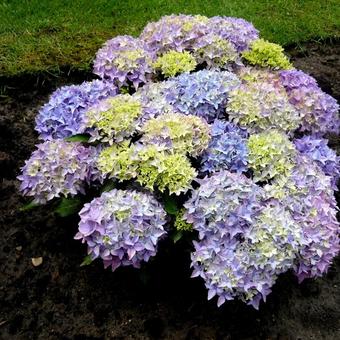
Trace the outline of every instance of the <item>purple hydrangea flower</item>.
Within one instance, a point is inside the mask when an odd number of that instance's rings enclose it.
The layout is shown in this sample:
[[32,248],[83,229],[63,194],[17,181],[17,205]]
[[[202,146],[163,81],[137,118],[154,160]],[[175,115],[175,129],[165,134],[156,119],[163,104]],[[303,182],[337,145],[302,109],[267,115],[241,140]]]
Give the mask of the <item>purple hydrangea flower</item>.
[[225,17],[216,16],[209,19],[208,25],[210,30],[220,37],[229,41],[233,44],[238,52],[242,52],[248,48],[251,42],[259,38],[259,33],[252,24],[241,18]]
[[336,155],[335,151],[328,147],[326,139],[313,136],[306,136],[295,140],[294,143],[296,147],[301,153],[306,155],[318,164],[325,174],[331,177],[331,182],[333,190],[337,190],[337,183],[340,177],[340,158]]
[[193,224],[193,228],[199,232],[199,238],[201,239],[215,235],[232,238],[238,234],[242,234],[249,228],[255,217],[261,210],[261,201],[264,196],[264,192],[261,187],[257,185],[251,180],[240,174],[236,174],[225,171],[215,172],[211,177],[206,176],[204,179],[198,180],[200,187],[192,192],[192,196],[184,205],[187,211],[184,216],[187,222]]
[[201,163],[202,164],[200,170],[204,172],[212,173],[221,170],[227,170],[240,173],[246,171],[247,165],[248,151],[246,143],[247,137],[247,131],[234,125],[231,123],[219,120],[215,120],[211,127],[211,140],[207,150],[203,153]]
[[192,197],[185,205],[187,210],[184,217],[199,233],[200,242],[194,242],[195,250],[192,254],[193,277],[200,276],[205,280],[205,284],[208,291],[208,299],[218,295],[218,306],[231,299],[238,298],[258,308],[259,302],[268,295],[278,275],[293,267],[303,238],[301,229],[297,228],[290,212],[286,210],[284,205],[275,200],[266,200],[265,193],[262,188],[243,176],[224,171],[215,174],[200,181],[201,186],[193,192]]
[[181,113],[196,115],[205,118],[209,123],[220,116],[223,116],[223,112],[227,101],[229,92],[240,84],[239,78],[232,73],[225,71],[220,72],[214,71],[203,70],[191,74],[185,73],[173,79],[175,83],[173,87],[169,89],[166,98],[170,104],[172,104],[175,110]]
[[150,49],[159,54],[162,54],[170,50],[174,50],[180,52],[186,50],[192,50],[192,46],[209,32],[209,27],[205,24],[210,20],[206,17],[198,15],[194,16],[188,15],[172,15],[168,16],[163,16],[159,21],[148,23],[141,34],[140,39],[144,41]]
[[307,131],[316,134],[323,135],[328,132],[340,133],[340,119],[338,114],[339,106],[334,98],[322,91],[317,85],[314,79],[300,71],[292,70],[280,72],[281,81],[287,92],[291,104],[293,104],[299,113],[302,120],[301,128],[300,129],[302,132]]
[[86,204],[79,214],[81,219],[79,225],[79,232],[76,234],[75,239],[80,239],[88,245],[88,253],[92,259],[100,258],[103,260],[105,268],[111,266],[113,271],[120,266],[126,266],[130,265],[139,268],[143,261],[148,261],[150,257],[155,256],[158,242],[166,233],[164,226],[166,222],[166,214],[164,210],[152,195],[134,191],[114,190],[104,193],[99,197]]
[[102,48],[98,51],[94,63],[94,73],[98,75],[103,79],[107,79],[120,87],[129,85],[130,81],[136,89],[142,84],[150,80],[153,72],[152,64],[155,57],[147,48],[142,40],[128,36],[118,36],[106,42]]
[[330,177],[324,174],[320,167],[311,159],[305,155],[298,155],[296,159],[296,165],[292,172],[290,177],[275,182],[271,185],[265,188],[269,195],[279,197],[281,201],[291,213],[297,228],[301,229],[303,234],[301,242],[303,246],[299,252],[297,258],[294,268],[300,282],[307,278],[321,276],[326,272],[335,256],[339,253],[340,248],[339,241],[339,234],[340,230],[336,215],[337,209],[333,191],[331,187]]
[[36,118],[36,129],[40,135],[40,138],[44,140],[60,139],[74,135],[84,133],[86,129],[84,122],[84,114],[88,108],[97,103],[101,100],[117,93],[117,88],[111,84],[99,80],[95,80],[91,82],[85,82],[80,85],[65,86],[55,91],[51,96],[49,102],[44,105],[40,110]]
[[95,181],[102,181],[103,179],[95,165],[99,150],[92,146],[86,147],[76,142],[66,142],[62,140],[56,140],[54,141],[47,141],[41,144],[37,145],[37,149],[32,154],[29,160],[26,161],[25,165],[22,169],[22,173],[18,178],[21,182],[20,188],[24,195],[34,197],[34,202],[43,204],[56,197],[72,195],[79,193],[85,194],[85,185]]

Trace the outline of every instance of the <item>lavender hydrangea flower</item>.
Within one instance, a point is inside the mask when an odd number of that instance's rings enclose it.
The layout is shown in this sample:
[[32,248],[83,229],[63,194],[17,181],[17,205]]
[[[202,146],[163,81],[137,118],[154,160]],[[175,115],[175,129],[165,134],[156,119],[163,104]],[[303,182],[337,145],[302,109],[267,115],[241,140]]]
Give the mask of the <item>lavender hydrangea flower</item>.
[[211,127],[211,140],[207,150],[202,155],[200,171],[211,173],[225,169],[234,172],[240,173],[245,171],[247,167],[248,152],[246,143],[247,137],[247,131],[234,125],[231,123],[219,120],[215,120]]
[[153,71],[152,64],[155,57],[147,48],[143,41],[129,36],[118,36],[106,42],[102,48],[97,53],[93,69],[95,74],[99,75],[102,79],[106,79],[114,83],[119,87],[124,86],[128,86],[130,81],[136,89],[142,84],[151,79]]
[[248,130],[255,133],[269,129],[274,128],[283,132],[288,132],[296,130],[299,126],[300,122],[300,117],[298,112],[293,105],[290,104],[288,97],[285,91],[276,87],[268,82],[255,81],[244,84],[230,92],[228,104],[226,108],[226,112],[229,118],[232,122],[246,126]]
[[156,255],[158,241],[165,236],[166,232],[164,228],[166,221],[166,214],[163,208],[152,195],[134,191],[128,191],[113,189],[112,191],[104,193],[99,197],[86,204],[79,214],[80,215],[79,232],[76,234],[75,239],[81,239],[83,243],[86,242],[88,247],[88,253],[92,259],[102,258],[105,268],[111,266],[113,271],[120,266],[132,266],[139,268],[142,262],[147,262],[149,258]]
[[219,297],[218,302],[219,306],[226,301],[237,297],[257,308],[260,300],[265,299],[279,274],[291,268],[301,247],[302,233],[296,226],[289,212],[277,200],[267,201],[263,189],[242,175],[232,174],[226,171],[222,171],[200,181],[201,186],[193,192],[191,199],[184,205],[187,210],[183,218],[194,226],[192,227],[199,232],[200,242],[194,242],[195,250],[192,254],[193,277],[200,276],[204,279],[208,292],[208,300],[216,295]]
[[79,193],[85,194],[85,185],[97,181],[102,181],[102,177],[95,165],[96,160],[98,156],[98,149],[94,147],[87,147],[75,142],[66,142],[62,140],[48,141],[41,144],[37,145],[37,149],[33,153],[22,169],[22,173],[18,178],[21,182],[20,188],[24,195],[34,197],[34,202],[43,204],[56,197],[72,195]]
[[198,15],[194,16],[188,15],[171,15],[167,16],[163,16],[159,21],[148,23],[141,34],[140,39],[144,41],[150,49],[159,54],[162,54],[170,50],[181,52],[185,50],[191,50],[195,42],[203,38],[209,31],[209,27],[205,24],[210,20],[206,17]]
[[40,134],[40,138],[44,140],[60,139],[74,135],[84,133],[86,129],[84,122],[84,114],[89,107],[110,96],[117,94],[117,88],[111,84],[97,80],[90,82],[85,82],[80,85],[65,86],[57,90],[52,94],[48,103],[41,108],[36,118],[36,131]]
[[208,69],[220,68],[225,69],[229,69],[235,62],[238,66],[242,65],[240,57],[233,44],[227,40],[224,39],[213,33],[211,34],[207,34],[204,38],[197,41],[194,47],[193,55],[198,63],[198,64],[202,64],[206,63]]
[[193,114],[205,118],[209,123],[223,114],[223,110],[227,102],[229,92],[240,84],[238,78],[232,73],[225,71],[213,71],[203,70],[192,74],[185,73],[173,79],[175,83],[173,87],[169,89],[166,98],[176,111],[186,114]]
[[208,25],[210,30],[220,37],[229,41],[233,44],[238,52],[242,52],[248,48],[251,42],[259,38],[259,33],[252,24],[241,18],[225,17],[216,16],[209,19]]
[[218,307],[226,301],[238,298],[258,309],[260,301],[265,300],[278,276],[292,267],[296,258],[297,253],[301,246],[302,235],[300,230],[296,228],[295,223],[290,214],[284,207],[276,201],[268,203],[255,218],[250,228],[237,237],[220,239],[216,237],[210,237],[198,242],[194,242],[195,250],[191,255],[193,271],[192,277],[200,276],[205,280],[205,285],[208,290],[208,299],[218,295]]
[[326,139],[313,136],[304,136],[304,137],[294,140],[294,143],[296,147],[301,153],[306,155],[318,164],[325,174],[331,177],[331,182],[333,190],[337,190],[337,183],[340,177],[340,157],[337,156],[334,150],[330,149],[327,144],[328,141]]
[[303,247],[299,252],[296,263],[294,265],[294,270],[300,282],[307,278],[321,276],[327,271],[333,260],[340,250],[339,239],[340,228],[336,216],[337,209],[333,191],[331,187],[330,177],[324,174],[320,167],[311,159],[305,155],[298,155],[296,158],[296,164],[289,178],[281,179],[266,187],[269,196],[273,196],[278,197],[291,213],[297,227],[301,229],[303,233],[302,242]]
[[172,105],[166,100],[166,94],[176,83],[172,80],[168,80],[163,82],[155,83],[148,83],[133,94],[133,97],[140,101],[142,104],[142,113],[140,117],[140,121],[137,128],[143,125],[147,120],[158,117],[160,115],[169,113],[173,113],[174,109]]
[[338,114],[339,106],[334,98],[322,91],[317,85],[314,79],[300,71],[292,70],[290,71],[282,71],[280,74],[281,81],[287,92],[291,104],[295,106],[302,119],[301,130],[302,132],[307,131],[316,134],[323,135],[328,132],[340,133],[340,119]]
[[198,180],[200,187],[192,192],[192,196],[184,205],[187,211],[184,217],[188,223],[192,223],[195,230],[199,231],[199,238],[211,237],[215,235],[219,238],[227,236],[232,238],[248,229],[254,218],[261,210],[261,201],[264,196],[264,192],[260,186],[258,186],[252,181],[241,174],[236,174],[225,171],[215,172],[211,177],[206,176],[204,179]]

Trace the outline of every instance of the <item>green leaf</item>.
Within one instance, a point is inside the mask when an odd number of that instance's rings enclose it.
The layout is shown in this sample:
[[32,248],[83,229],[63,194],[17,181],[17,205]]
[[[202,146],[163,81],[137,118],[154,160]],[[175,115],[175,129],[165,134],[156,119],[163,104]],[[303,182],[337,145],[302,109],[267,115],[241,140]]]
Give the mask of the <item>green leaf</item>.
[[38,204],[33,201],[31,201],[20,208],[19,211],[28,211],[33,209],[39,206],[39,204]]
[[88,142],[90,138],[90,136],[85,134],[77,134],[79,135],[75,135],[70,137],[65,138],[65,141],[72,142]]
[[110,181],[105,184],[104,185],[101,189],[100,192],[102,193],[110,191],[115,188],[115,183],[114,181]]
[[70,216],[70,215],[78,213],[82,205],[82,202],[80,198],[75,197],[73,198],[62,198],[60,203],[56,209],[55,211],[59,216],[64,217]]
[[171,215],[175,215],[177,214],[179,209],[178,208],[177,203],[174,197],[168,196],[166,196],[164,200],[164,208],[167,213]]
[[181,231],[176,231],[172,236],[173,242],[176,244],[183,236],[183,232]]
[[85,256],[81,264],[80,263],[80,267],[85,266],[86,266],[90,265],[93,261],[90,255],[86,255],[88,256]]

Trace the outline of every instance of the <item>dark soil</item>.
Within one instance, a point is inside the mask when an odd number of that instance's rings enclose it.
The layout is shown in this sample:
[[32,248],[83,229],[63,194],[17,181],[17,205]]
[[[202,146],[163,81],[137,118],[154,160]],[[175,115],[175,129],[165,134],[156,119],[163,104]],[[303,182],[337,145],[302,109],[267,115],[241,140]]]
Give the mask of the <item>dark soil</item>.
[[[120,269],[113,273],[109,270],[104,270],[100,261],[85,267],[79,267],[85,253],[85,246],[72,239],[77,229],[77,218],[59,219],[49,208],[41,208],[27,212],[20,212],[19,208],[27,201],[18,194],[18,183],[15,178],[25,159],[29,157],[37,140],[34,130],[34,118],[39,108],[48,98],[48,94],[62,84],[80,82],[89,75],[72,73],[60,78],[43,76],[14,79],[0,79],[3,103],[0,107],[0,175],[0,230],[1,247],[0,251],[1,295],[0,329],[1,339],[280,339],[340,339],[340,259],[338,258],[325,277],[314,280],[308,280],[299,286],[295,277],[289,273],[280,277],[266,303],[257,311],[240,302],[229,302],[217,309],[215,300],[208,302],[203,282],[199,279],[190,279],[189,255],[184,252],[186,245],[183,241],[176,248],[169,242],[160,246],[158,256],[140,271],[129,268]],[[289,50],[297,67],[310,73],[316,78],[325,91],[340,100],[340,43],[331,44],[311,43]],[[43,257],[43,263],[35,268],[30,259],[35,257]]]

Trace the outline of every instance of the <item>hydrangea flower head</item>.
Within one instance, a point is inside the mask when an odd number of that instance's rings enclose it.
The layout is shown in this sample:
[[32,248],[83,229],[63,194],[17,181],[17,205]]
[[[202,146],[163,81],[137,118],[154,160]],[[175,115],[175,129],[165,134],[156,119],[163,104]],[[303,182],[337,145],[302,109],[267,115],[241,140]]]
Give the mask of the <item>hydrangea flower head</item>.
[[131,83],[136,88],[150,80],[153,72],[152,65],[155,56],[149,51],[143,41],[129,36],[118,36],[106,42],[102,48],[97,53],[94,63],[94,73],[101,77],[102,79],[106,79],[120,87],[127,86]]
[[142,185],[151,190],[152,190],[156,187],[162,192],[168,191],[170,195],[173,194],[179,195],[180,193],[184,193],[191,189],[191,183],[197,174],[195,170],[191,165],[189,160],[185,155],[176,153],[169,154],[168,152],[164,151],[164,148],[154,145],[148,145],[141,148],[138,154],[139,159],[138,168],[137,181]]
[[168,113],[146,122],[142,129],[144,134],[141,140],[145,144],[151,144],[163,146],[167,149],[180,153],[188,154],[193,156],[197,156],[203,152],[207,148],[210,137],[209,133],[210,131],[209,125],[202,119],[195,116],[176,113]]
[[339,106],[334,98],[322,91],[317,85],[314,79],[300,71],[292,70],[288,71],[280,72],[280,79],[287,92],[291,104],[294,105],[300,116],[302,121],[300,131],[304,132],[306,131],[314,134],[323,135],[329,132],[332,132],[338,134],[340,130]]
[[312,159],[305,155],[299,155],[296,156],[295,166],[292,170],[290,176],[283,181],[275,180],[273,184],[269,185],[265,188],[269,195],[276,195],[291,213],[298,228],[302,230],[303,235],[302,240],[302,247],[299,252],[294,267],[295,272],[300,282],[307,278],[317,277],[326,272],[335,256],[339,253],[340,248],[339,241],[340,228],[336,217],[337,209],[333,191],[331,188],[331,178],[323,173],[320,167]]
[[133,266],[139,268],[142,262],[147,262],[149,258],[156,255],[158,241],[165,236],[166,232],[164,228],[166,221],[166,214],[164,210],[152,195],[134,191],[114,190],[103,193],[101,196],[86,204],[79,214],[80,216],[79,231],[74,238],[87,242],[88,252],[92,259],[101,258],[105,267],[111,266],[113,271],[120,266]]
[[229,99],[226,111],[230,120],[235,123],[246,126],[252,132],[260,132],[272,128],[285,132],[294,131],[300,126],[300,117],[298,112],[293,105],[290,104],[288,97],[285,91],[267,82],[250,82],[239,87],[233,90],[229,93]]
[[168,93],[166,95],[168,102],[174,107],[176,111],[186,114],[193,114],[205,118],[209,123],[223,114],[223,110],[227,102],[229,92],[240,84],[239,79],[233,74],[226,71],[219,72],[215,71],[202,70],[195,73],[189,74],[185,73],[179,76],[174,79],[175,83],[173,87],[169,89]]
[[231,238],[240,233],[244,233],[248,229],[254,218],[261,210],[261,200],[265,195],[263,189],[252,181],[241,174],[236,174],[225,171],[219,171],[198,181],[201,186],[193,191],[191,197],[184,205],[187,211],[184,218],[187,222],[193,224],[193,228],[199,232],[199,238],[211,237],[215,236],[219,239],[224,237]]
[[51,96],[48,103],[41,108],[36,118],[36,131],[40,134],[40,138],[44,140],[59,139],[65,138],[73,135],[85,133],[86,128],[85,123],[85,113],[91,106],[108,97],[113,96],[117,93],[117,88],[113,85],[99,80],[95,80],[91,82],[85,82],[80,85],[72,85],[62,87],[54,92]]
[[250,43],[255,40],[259,38],[259,33],[252,24],[242,18],[226,17],[215,16],[209,19],[208,25],[211,31],[223,39],[228,41],[232,43],[238,52],[241,52],[249,48]]
[[249,152],[249,167],[254,171],[254,181],[265,181],[280,176],[287,176],[294,165],[294,160],[296,152],[294,145],[289,140],[287,136],[274,130],[258,134],[254,134],[250,136],[247,143]]
[[329,148],[327,144],[327,140],[323,138],[319,138],[314,136],[305,136],[301,138],[293,141],[298,151],[306,155],[319,165],[325,174],[331,177],[331,181],[333,189],[337,191],[337,183],[340,177],[340,157],[336,155],[335,151]]
[[253,65],[258,65],[262,67],[267,67],[279,69],[291,69],[292,66],[288,59],[284,54],[283,49],[280,45],[272,43],[262,39],[258,39],[253,41],[250,45],[250,50],[245,51],[242,55],[244,59]]
[[258,309],[261,300],[265,301],[278,275],[292,267],[301,243],[301,234],[297,228],[291,216],[277,201],[266,205],[254,219],[248,229],[238,237],[224,238],[210,237],[198,242],[194,242],[195,250],[191,255],[193,271],[192,277],[200,276],[204,279],[205,285],[208,290],[208,299],[218,296],[217,306],[222,305],[225,301],[239,298]]
[[121,181],[133,179],[137,176],[137,172],[138,158],[136,152],[136,148],[132,145],[130,145],[130,141],[127,140],[122,142],[103,149],[100,153],[97,162],[97,166],[99,170],[104,176],[108,175],[110,179],[111,178],[115,178]]
[[173,50],[181,52],[185,50],[191,51],[195,42],[201,39],[209,30],[207,24],[209,20],[208,18],[200,15],[190,16],[192,15],[171,15],[167,16],[163,16],[159,21],[148,23],[141,34],[140,39],[144,41],[149,48],[159,54],[162,54],[170,50]]
[[245,171],[247,167],[248,150],[247,147],[247,134],[246,130],[238,127],[228,122],[219,120],[215,120],[211,127],[211,140],[207,150],[202,155],[201,166],[200,171],[211,173],[221,170],[226,169],[232,172],[236,172],[240,173]]
[[198,40],[194,49],[193,54],[198,64],[202,64],[206,63],[208,69],[221,68],[226,69],[234,63],[241,64],[239,59],[239,55],[236,50],[233,44],[227,40],[226,40],[215,34],[209,34],[204,37],[204,39]]
[[33,197],[36,203],[43,204],[56,197],[65,196],[69,195],[73,196],[79,193],[85,194],[85,185],[97,180],[102,182],[102,177],[94,164],[98,155],[98,150],[94,147],[87,147],[75,142],[66,142],[62,140],[56,140],[54,141],[47,141],[41,144],[37,145],[37,149],[33,152],[30,158],[22,169],[22,173],[18,178],[21,182],[20,188],[24,195]]
[[86,114],[86,123],[88,128],[94,128],[91,132],[92,136],[92,140],[100,140],[103,142],[107,142],[111,143],[114,141],[118,142],[123,140],[126,137],[130,137],[136,130],[137,119],[142,113],[141,103],[135,98],[127,94],[119,95],[106,99],[90,109]]
[[186,51],[182,52],[178,52],[173,50],[167,52],[161,56],[157,58],[153,65],[156,70],[159,69],[165,77],[173,77],[184,72],[189,72],[194,70],[197,64],[195,59],[193,55]]

